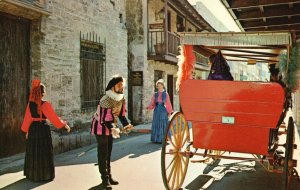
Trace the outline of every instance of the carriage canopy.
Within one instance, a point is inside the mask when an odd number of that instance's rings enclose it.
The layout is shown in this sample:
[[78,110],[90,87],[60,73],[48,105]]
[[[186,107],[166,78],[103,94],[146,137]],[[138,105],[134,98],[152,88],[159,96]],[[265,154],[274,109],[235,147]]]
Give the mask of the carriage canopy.
[[272,64],[278,62],[278,55],[284,51],[289,51],[292,41],[291,34],[288,32],[234,32],[202,33],[188,33],[180,33],[180,43],[183,45],[192,45],[197,48],[200,52],[206,56],[215,53],[219,50],[222,50],[222,54],[225,56],[228,61],[262,62]]

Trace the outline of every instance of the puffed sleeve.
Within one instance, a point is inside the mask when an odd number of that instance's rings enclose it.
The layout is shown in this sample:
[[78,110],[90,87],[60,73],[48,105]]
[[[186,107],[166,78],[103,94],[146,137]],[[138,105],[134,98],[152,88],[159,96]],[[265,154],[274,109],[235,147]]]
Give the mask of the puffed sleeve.
[[42,105],[42,111],[43,113],[50,122],[57,128],[61,128],[65,126],[66,124],[66,122],[60,119],[55,112],[52,106],[49,102],[44,102]]
[[150,104],[147,106],[147,109],[154,109],[155,107],[155,94],[152,95],[154,96],[152,96]]
[[169,95],[170,94],[166,93],[166,109],[169,114],[173,112],[172,106],[170,100]]
[[27,133],[31,124],[32,120],[31,114],[29,106],[29,104],[27,104],[26,110],[23,122],[21,128],[22,131],[26,133]]

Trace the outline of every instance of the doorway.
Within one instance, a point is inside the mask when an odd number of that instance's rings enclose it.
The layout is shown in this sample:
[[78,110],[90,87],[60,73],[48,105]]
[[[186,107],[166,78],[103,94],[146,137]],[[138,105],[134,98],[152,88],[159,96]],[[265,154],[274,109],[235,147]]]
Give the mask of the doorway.
[[0,34],[1,38],[0,45],[0,75],[1,79],[0,92],[0,97],[1,101],[0,108],[0,145],[1,149],[0,154],[0,158],[23,152],[25,148],[25,134],[22,133],[20,129],[23,119],[29,95],[30,85],[30,21],[25,19],[13,16],[8,14],[0,13]]

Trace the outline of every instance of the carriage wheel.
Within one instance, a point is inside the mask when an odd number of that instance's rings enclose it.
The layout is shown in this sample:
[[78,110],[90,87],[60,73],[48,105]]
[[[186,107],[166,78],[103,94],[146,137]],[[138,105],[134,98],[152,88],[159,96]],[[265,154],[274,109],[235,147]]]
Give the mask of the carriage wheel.
[[284,185],[285,189],[289,189],[292,177],[293,167],[289,162],[291,163],[291,162],[293,158],[293,153],[294,135],[294,124],[293,119],[294,118],[290,117],[288,123],[287,133],[286,142],[285,149],[286,147],[285,153],[284,170]]
[[168,125],[166,129],[165,134],[164,140],[162,145],[161,160],[161,164],[162,176],[165,187],[168,190],[176,190],[180,189],[184,181],[186,175],[187,169],[189,162],[189,155],[185,153],[190,151],[190,137],[189,128],[184,116],[181,112],[175,112],[169,119]]

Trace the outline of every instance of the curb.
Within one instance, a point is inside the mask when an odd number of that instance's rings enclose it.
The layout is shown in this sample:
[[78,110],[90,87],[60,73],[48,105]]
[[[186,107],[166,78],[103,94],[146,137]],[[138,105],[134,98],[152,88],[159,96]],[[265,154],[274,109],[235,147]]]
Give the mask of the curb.
[[132,130],[132,132],[141,133],[147,133],[145,134],[151,133],[151,129],[136,129]]

